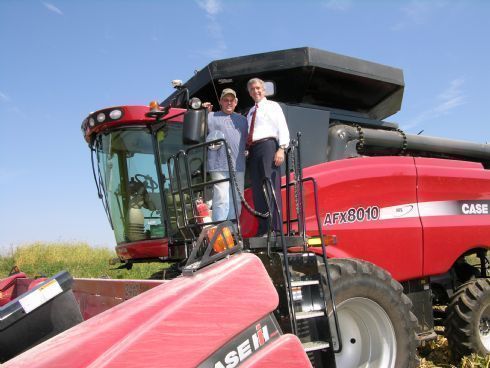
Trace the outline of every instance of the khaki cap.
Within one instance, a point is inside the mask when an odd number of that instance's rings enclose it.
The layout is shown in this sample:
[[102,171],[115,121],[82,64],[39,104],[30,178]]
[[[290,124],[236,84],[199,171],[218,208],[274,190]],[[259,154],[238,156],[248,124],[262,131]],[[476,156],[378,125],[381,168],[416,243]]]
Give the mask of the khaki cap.
[[236,93],[233,89],[229,88],[227,88],[222,91],[220,99],[221,98],[222,98],[226,95],[230,94],[234,96],[236,99]]

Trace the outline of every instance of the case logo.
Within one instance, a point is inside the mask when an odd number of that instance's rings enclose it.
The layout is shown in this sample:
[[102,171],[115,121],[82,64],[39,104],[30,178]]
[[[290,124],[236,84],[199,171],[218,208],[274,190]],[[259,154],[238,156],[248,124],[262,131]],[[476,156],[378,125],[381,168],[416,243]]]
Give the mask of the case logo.
[[489,214],[489,204],[487,203],[464,203],[461,205],[461,209],[463,213],[464,214]]

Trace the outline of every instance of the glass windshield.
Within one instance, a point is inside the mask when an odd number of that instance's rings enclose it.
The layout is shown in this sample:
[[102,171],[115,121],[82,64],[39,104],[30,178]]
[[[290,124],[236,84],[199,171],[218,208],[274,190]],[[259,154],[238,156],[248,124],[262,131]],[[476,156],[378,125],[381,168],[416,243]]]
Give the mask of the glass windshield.
[[151,134],[145,129],[120,130],[98,135],[95,145],[102,184],[104,189],[117,243],[122,243],[166,237],[165,229],[162,223],[162,207]]

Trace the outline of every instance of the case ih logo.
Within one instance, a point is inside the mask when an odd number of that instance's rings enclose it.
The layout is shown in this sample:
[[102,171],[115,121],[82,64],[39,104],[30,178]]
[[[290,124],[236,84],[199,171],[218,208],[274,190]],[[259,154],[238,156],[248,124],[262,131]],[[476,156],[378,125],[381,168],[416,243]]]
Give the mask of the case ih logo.
[[276,319],[272,314],[268,315],[247,328],[216,351],[198,366],[198,368],[231,368],[238,367],[243,361],[247,359],[263,347],[275,339],[279,338],[281,331]]
[[260,323],[256,325],[256,331],[251,337],[247,338],[226,354],[223,361],[219,361],[214,364],[214,368],[233,368],[252,354],[269,341],[270,337],[267,325],[261,327]]

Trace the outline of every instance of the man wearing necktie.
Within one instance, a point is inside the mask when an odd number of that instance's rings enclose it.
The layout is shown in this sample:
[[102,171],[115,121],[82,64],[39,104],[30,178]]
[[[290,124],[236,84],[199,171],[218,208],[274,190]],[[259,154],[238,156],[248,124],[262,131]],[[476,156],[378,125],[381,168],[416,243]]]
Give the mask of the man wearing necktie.
[[[255,102],[255,106],[251,108],[247,116],[249,131],[247,142],[247,148],[249,153],[248,160],[255,209],[260,212],[265,213],[268,208],[264,196],[262,188],[264,178],[269,178],[272,183],[276,196],[280,213],[282,213],[281,186],[281,173],[280,168],[285,158],[285,150],[289,143],[289,131],[283,111],[278,103],[268,100],[265,96],[265,85],[261,79],[253,78],[247,82],[247,88],[250,95]],[[261,236],[267,233],[269,220],[259,217],[259,228],[256,236]],[[274,208],[272,206],[272,222],[274,231],[278,232],[282,225],[282,218],[277,216]]]

